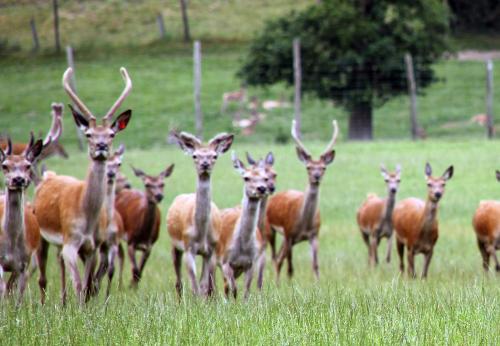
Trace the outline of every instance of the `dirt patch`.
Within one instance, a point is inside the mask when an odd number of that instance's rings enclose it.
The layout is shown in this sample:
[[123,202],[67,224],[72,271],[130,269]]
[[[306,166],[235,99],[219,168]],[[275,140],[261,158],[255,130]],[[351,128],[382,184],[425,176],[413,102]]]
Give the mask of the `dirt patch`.
[[461,51],[454,55],[454,59],[455,58],[460,61],[486,61],[491,59],[492,60],[499,60],[500,58],[500,50],[487,51],[467,50],[463,50],[465,51]]

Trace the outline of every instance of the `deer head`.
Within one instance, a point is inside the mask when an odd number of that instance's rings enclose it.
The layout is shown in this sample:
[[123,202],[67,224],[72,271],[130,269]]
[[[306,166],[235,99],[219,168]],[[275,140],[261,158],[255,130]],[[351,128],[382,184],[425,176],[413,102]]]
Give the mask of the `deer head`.
[[296,143],[296,149],[299,160],[306,165],[310,185],[319,185],[322,177],[323,176],[327,166],[332,163],[335,157],[335,151],[333,147],[336,142],[338,134],[338,127],[335,119],[332,123],[334,128],[332,138],[324,152],[318,160],[314,160],[298,137],[296,129],[295,119],[292,124],[291,134]]
[[242,161],[237,158],[237,157],[234,151],[232,155],[233,166],[240,174],[243,178],[244,182],[244,188],[245,194],[248,198],[253,199],[259,199],[263,197],[267,192],[268,177],[264,170],[264,166],[263,162],[257,165],[252,165],[246,168]]
[[262,166],[267,177],[267,193],[272,195],[275,191],[275,187],[277,175],[273,167],[274,163],[274,157],[272,152],[269,152],[263,160],[256,161],[252,157],[247,151],[246,155],[248,163],[253,166],[256,167]]
[[145,189],[146,196],[149,201],[153,203],[160,203],[164,197],[163,193],[164,189],[164,179],[170,176],[174,168],[174,164],[172,164],[163,171],[157,176],[152,176],[145,174],[142,170],[132,167],[135,175],[141,179],[144,185]]
[[433,202],[438,202],[444,194],[446,182],[453,177],[453,166],[448,167],[441,177],[436,178],[432,177],[432,169],[430,164],[426,162],[425,173],[427,182],[428,192],[428,198]]
[[122,161],[124,152],[125,151],[125,147],[122,143],[119,147],[107,161],[106,164],[106,173],[108,181],[108,183],[112,183],[115,179],[118,173],[121,166]]
[[89,149],[89,154],[92,160],[99,161],[103,161],[108,159],[111,149],[113,139],[116,133],[120,132],[126,128],[131,117],[131,110],[126,110],[117,117],[115,121],[111,123],[112,117],[129,93],[132,87],[132,83],[127,71],[123,66],[120,70],[125,82],[125,88],[120,96],[103,118],[101,126],[96,124],[96,118],[72,90],[69,81],[73,73],[72,69],[68,68],[63,76],[63,87],[80,111],[75,110],[70,104],[69,106],[72,112],[76,124],[85,135],[87,137]]
[[209,176],[219,156],[229,150],[232,144],[234,138],[234,134],[221,133],[212,138],[206,145],[193,135],[185,132],[178,133],[173,130],[170,135],[184,152],[192,157],[198,174],[200,176]]
[[27,188],[30,184],[32,175],[31,172],[32,165],[41,153],[43,148],[43,140],[34,141],[33,133],[31,133],[31,138],[29,144],[21,155],[16,155],[12,154],[12,143],[10,138],[8,138],[8,144],[5,153],[0,147],[0,160],[5,178],[5,184],[9,190],[22,190]]
[[400,177],[401,173],[401,168],[399,164],[397,165],[394,173],[390,172],[388,172],[383,164],[382,164],[380,168],[382,177],[384,178],[388,191],[389,195],[395,195],[399,187],[399,185],[401,181]]

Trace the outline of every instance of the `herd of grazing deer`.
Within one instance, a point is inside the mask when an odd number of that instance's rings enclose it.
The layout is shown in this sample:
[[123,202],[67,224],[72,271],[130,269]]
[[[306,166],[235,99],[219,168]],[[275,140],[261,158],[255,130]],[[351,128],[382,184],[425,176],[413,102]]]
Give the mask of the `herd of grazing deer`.
[[[70,87],[72,68],[63,74],[63,86],[75,106],[69,106],[76,124],[85,135],[88,143],[89,166],[85,181],[50,171],[39,173],[38,164],[47,157],[62,152],[58,140],[62,132],[62,104],[52,104],[52,125],[44,140],[35,140],[32,132],[29,144],[12,144],[10,138],[0,144],[0,160],[5,178],[5,192],[0,198],[0,297],[18,290],[18,302],[22,299],[32,258],[37,262],[42,304],[45,300],[47,255],[50,244],[56,246],[61,278],[61,302],[66,303],[66,271],[68,269],[79,303],[85,302],[98,293],[104,276],[108,275],[107,296],[110,292],[116,257],[120,263],[119,280],[121,285],[125,243],[132,270],[132,286],[137,287],[153,245],[158,239],[161,221],[159,205],[163,199],[164,180],[173,173],[173,164],[155,176],[133,167],[134,174],[143,181],[144,191],[134,190],[119,171],[125,150],[123,144],[113,153],[112,146],[115,134],[126,129],[132,115],[129,109],[112,119],[133,87],[126,69],[120,70],[126,85],[123,92],[103,118],[101,124]],[[175,286],[179,297],[182,293],[181,265],[183,256],[193,294],[207,296],[214,294],[216,267],[221,268],[226,296],[237,296],[236,279],[243,273],[245,278],[245,297],[248,296],[255,270],[257,270],[257,287],[261,289],[266,258],[265,251],[269,244],[278,279],[284,260],[288,265],[288,276],[293,276],[292,246],[307,239],[311,245],[313,273],[319,278],[318,255],[318,238],[321,223],[319,209],[319,186],[327,167],[335,158],[334,146],[338,135],[338,124],[334,120],[332,138],[321,156],[315,160],[300,140],[293,121],[292,132],[298,158],[306,167],[309,181],[305,192],[291,190],[275,193],[276,173],[273,167],[275,158],[271,152],[263,159],[255,160],[247,153],[247,165],[232,153],[233,167],[243,178],[243,197],[241,206],[219,210],[211,198],[211,173],[218,158],[230,149],[234,138],[232,134],[220,133],[205,144],[190,133],[171,131],[171,137],[183,151],[193,159],[198,179],[196,193],[179,195],[173,201],[167,213],[166,222],[172,246],[172,258],[176,276]],[[395,229],[401,271],[404,271],[404,248],[407,248],[408,274],[415,277],[414,256],[420,252],[426,257],[422,277],[426,277],[438,234],[437,209],[447,181],[453,177],[453,165],[440,177],[433,177],[431,166],[427,163],[425,170],[428,192],[426,201],[410,197],[396,204],[395,199],[400,182],[401,169],[398,165],[394,173],[388,172],[382,165],[381,172],[388,188],[388,197],[384,199],[370,194],[357,212],[357,222],[369,251],[369,264],[378,264],[377,248],[382,237],[388,237],[387,261],[390,261],[392,233]],[[496,250],[500,248],[500,201],[483,201],[476,212],[473,221],[484,268],[488,270],[490,256],[495,259],[496,271],[500,271]],[[23,201],[25,192],[32,180],[36,187],[33,203]],[[195,257],[202,256],[201,276],[198,280]],[[284,235],[281,249],[276,250],[276,231]],[[83,263],[83,274],[78,267],[79,257]],[[11,272],[8,282],[4,280],[5,272]],[[136,257],[138,251],[143,252],[139,262]]]

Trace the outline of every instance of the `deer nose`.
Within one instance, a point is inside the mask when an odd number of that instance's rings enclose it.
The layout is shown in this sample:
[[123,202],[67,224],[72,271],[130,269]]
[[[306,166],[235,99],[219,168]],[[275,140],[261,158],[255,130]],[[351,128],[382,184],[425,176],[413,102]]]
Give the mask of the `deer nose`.
[[108,178],[114,178],[115,176],[115,172],[111,171],[110,170],[107,174]]
[[25,185],[26,181],[23,177],[14,177],[12,180],[12,184],[16,186],[20,187]]
[[396,193],[396,188],[391,188],[390,191],[392,194]]
[[156,194],[155,197],[158,203],[160,203],[162,200],[164,196],[162,195],[164,194]]
[[273,185],[269,186],[268,188],[270,192],[270,193],[274,193],[275,191],[275,186]]
[[204,170],[208,170],[210,166],[209,163],[205,162],[204,161],[201,165],[201,166]]
[[102,143],[97,143],[96,146],[97,150],[106,151],[108,150],[108,145],[105,143],[100,142]]
[[442,197],[442,193],[441,192],[437,192],[434,194],[437,199],[441,198]]
[[258,186],[257,189],[259,193],[264,194],[266,191],[266,187],[262,186]]

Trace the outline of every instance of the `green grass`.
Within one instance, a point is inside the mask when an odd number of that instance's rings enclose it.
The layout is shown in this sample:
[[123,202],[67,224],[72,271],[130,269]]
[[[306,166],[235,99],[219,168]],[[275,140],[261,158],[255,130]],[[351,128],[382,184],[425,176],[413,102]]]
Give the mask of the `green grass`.
[[[475,344],[495,345],[500,343],[500,334],[498,330],[500,286],[498,274],[484,275],[471,224],[472,215],[480,200],[500,196],[500,189],[493,173],[498,166],[497,154],[499,146],[498,142],[470,141],[385,142],[366,144],[342,143],[337,146],[336,160],[327,170],[321,188],[322,225],[319,252],[321,279],[315,283],[310,266],[309,247],[305,242],[294,248],[295,278],[276,287],[270,265],[266,270],[264,291],[258,294],[253,288],[249,301],[225,301],[220,292],[213,302],[192,298],[187,281],[184,300],[176,301],[169,242],[164,222],[138,290],[117,289],[115,281],[110,299],[106,303],[102,295],[84,307],[78,307],[70,290],[71,303],[64,309],[59,306],[59,276],[53,250],[49,256],[48,304],[40,307],[36,278],[31,279],[24,304],[18,309],[6,301],[0,308],[0,340],[5,344],[189,344]],[[411,196],[425,197],[424,165],[428,160],[438,176],[452,163],[455,167],[455,175],[447,185],[445,194],[440,204],[440,234],[427,281],[411,280],[398,274],[398,260],[394,250],[392,264],[383,263],[375,270],[369,270],[366,249],[355,223],[355,212],[368,192],[384,193],[384,184],[377,168],[382,161],[391,169],[397,163],[402,164],[403,170],[398,200]],[[132,177],[129,162],[153,174],[174,161],[176,168],[166,184],[166,197],[162,205],[163,217],[172,199],[179,193],[194,191],[195,175],[191,160],[171,145],[149,150],[131,150],[125,155],[124,173],[138,186],[138,179]],[[295,156],[293,147],[261,144],[241,144],[238,137],[234,148],[240,156],[248,149],[257,157],[272,149],[276,156],[279,190],[305,187],[306,178],[305,169]],[[240,202],[242,181],[230,164],[229,155],[225,154],[218,160],[213,177],[213,199],[221,209]],[[50,167],[58,172],[83,177],[87,160],[84,154],[73,153],[69,161],[51,160]],[[319,154],[326,143],[309,143],[312,153]],[[417,259],[417,272],[423,268],[420,255]],[[124,280],[130,280],[128,260]],[[130,131],[132,127],[116,138],[119,142]],[[384,241],[379,250],[380,256],[385,249]]]

